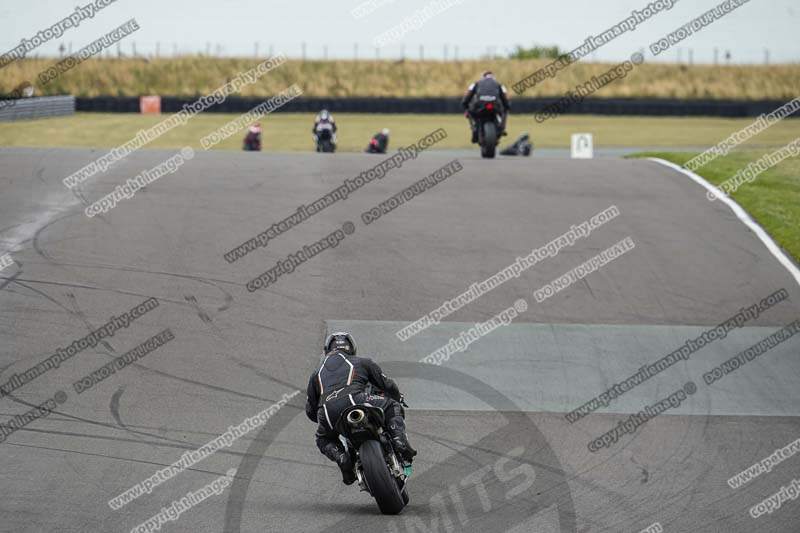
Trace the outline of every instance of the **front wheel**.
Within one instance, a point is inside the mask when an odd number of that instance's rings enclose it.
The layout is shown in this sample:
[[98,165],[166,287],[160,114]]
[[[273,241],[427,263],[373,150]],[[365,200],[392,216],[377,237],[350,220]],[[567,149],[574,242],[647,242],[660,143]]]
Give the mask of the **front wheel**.
[[404,500],[399,490],[397,483],[389,471],[380,443],[374,440],[370,440],[363,443],[359,450],[359,454],[369,490],[376,501],[380,510],[384,514],[399,514],[405,506]]
[[486,121],[483,125],[483,133],[482,156],[486,158],[495,158],[495,151],[497,143],[497,128],[495,123]]
[[410,498],[407,487],[403,487],[402,491],[401,492],[402,498],[404,505],[408,505]]

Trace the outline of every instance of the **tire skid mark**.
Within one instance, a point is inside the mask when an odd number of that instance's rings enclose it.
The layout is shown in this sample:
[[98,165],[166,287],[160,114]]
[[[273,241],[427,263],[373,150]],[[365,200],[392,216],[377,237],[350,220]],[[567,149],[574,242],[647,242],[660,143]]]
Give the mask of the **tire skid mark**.
[[[57,451],[65,453],[91,456],[109,459],[117,459],[125,462],[146,464],[156,466],[167,467],[171,464],[162,463],[138,459],[134,459],[130,457],[122,457],[111,455],[74,450],[26,444],[8,443],[3,444],[7,446],[16,446],[26,448]],[[192,467],[188,467],[184,470],[208,474],[219,475],[224,475],[221,473]],[[319,466],[319,463],[302,463],[298,461],[292,461],[296,464],[300,464],[306,466]],[[265,483],[269,483],[269,481],[264,481],[253,478],[251,479],[255,481],[261,481]]]
[[42,257],[54,266],[63,266],[56,261],[42,249],[39,243],[39,238],[42,232],[54,224],[73,216],[81,214],[81,212],[71,212],[59,217],[56,217],[44,224],[43,226],[36,230],[32,239],[32,244],[35,251]]
[[[67,418],[73,421],[77,421],[86,423],[116,430],[121,430],[167,441],[177,443],[183,443],[183,441],[173,439],[156,434],[116,427],[116,425],[89,419],[67,413],[57,410],[52,410],[51,413],[57,414]],[[4,396],[16,403],[24,405],[32,408],[37,406],[11,394]],[[62,433],[60,432],[37,430],[32,428],[24,427],[18,431],[26,431],[52,433]],[[92,435],[85,434],[75,434],[81,436],[90,437]],[[129,440],[131,439],[120,439],[118,440]]]
[[231,357],[236,363],[239,366],[246,369],[251,372],[261,377],[273,382],[287,387],[291,390],[295,390],[299,389],[302,391],[304,387],[299,387],[293,384],[279,379],[264,372],[257,367],[248,363],[241,361],[235,357]]
[[[160,376],[179,381],[202,388],[225,393],[242,398],[252,399],[261,402],[276,403],[276,399],[262,397],[207,383],[182,377],[162,371],[150,368],[140,363],[133,362],[130,366],[146,371],[154,373]],[[73,314],[73,311],[45,293],[34,288],[24,283],[15,280],[15,283],[38,294],[57,305],[68,313]],[[177,302],[182,305],[186,305],[185,303]],[[109,354],[104,354],[112,358]]]
[[[90,322],[87,318],[85,314],[79,307],[77,303],[77,299],[73,293],[67,291],[66,296],[72,306],[75,314],[79,319],[83,321],[89,332],[93,331],[96,329]],[[113,347],[105,339],[101,339],[100,342],[108,351],[112,353],[116,353]]]
[[0,285],[0,291],[2,290],[11,283],[16,281],[18,276],[19,276],[24,272],[21,270],[19,270],[9,277],[4,279],[4,280]]

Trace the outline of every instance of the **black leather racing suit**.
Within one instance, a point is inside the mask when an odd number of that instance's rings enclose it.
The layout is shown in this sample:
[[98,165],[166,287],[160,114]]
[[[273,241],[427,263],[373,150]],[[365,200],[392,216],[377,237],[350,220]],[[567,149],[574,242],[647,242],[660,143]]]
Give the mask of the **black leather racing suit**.
[[[406,446],[413,451],[406,438],[403,407],[399,402],[401,398],[400,392],[394,381],[384,375],[379,366],[371,359],[347,355],[340,351],[332,351],[324,359],[320,367],[311,374],[307,389],[306,414],[311,421],[318,422],[316,441],[319,450],[335,463],[344,450],[334,427],[343,410],[350,406],[357,404],[369,403],[384,410],[387,430],[395,443],[400,439],[398,452],[402,454],[402,448]],[[366,393],[368,384],[385,392]]]
[[510,103],[508,99],[506,87],[493,78],[482,78],[482,79],[470,85],[461,103],[462,107],[467,111],[473,132],[477,132],[476,125],[473,114],[481,103],[481,96],[491,97],[492,96],[496,97],[494,103],[501,117],[501,134],[505,132],[507,114],[510,109]]
[[367,152],[372,153],[386,153],[387,148],[389,140],[388,136],[382,133],[378,133],[374,135],[367,148]]

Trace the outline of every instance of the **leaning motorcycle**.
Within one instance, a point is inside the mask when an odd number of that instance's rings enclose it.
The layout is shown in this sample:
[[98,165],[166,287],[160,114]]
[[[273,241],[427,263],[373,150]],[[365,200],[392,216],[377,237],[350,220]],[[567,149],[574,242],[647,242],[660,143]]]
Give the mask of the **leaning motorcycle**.
[[369,493],[376,501],[381,513],[390,515],[399,514],[409,502],[407,483],[411,470],[411,465],[403,461],[396,453],[388,434],[384,430],[385,414],[381,408],[367,404],[357,404],[346,409],[341,415],[335,425],[335,429],[342,437],[353,460],[357,480],[361,490]]
[[497,97],[490,95],[481,95],[477,101],[472,115],[477,124],[478,132],[478,143],[481,148],[481,156],[484,158],[494,158],[500,130],[502,117],[497,108]]
[[500,155],[517,156],[530,156],[533,150],[533,145],[529,140],[529,134],[525,132],[511,145],[500,151]]
[[377,139],[373,138],[370,142],[365,151],[366,153],[370,153],[385,154],[387,149],[381,147]]
[[243,151],[261,151],[261,133],[248,132],[243,142]]

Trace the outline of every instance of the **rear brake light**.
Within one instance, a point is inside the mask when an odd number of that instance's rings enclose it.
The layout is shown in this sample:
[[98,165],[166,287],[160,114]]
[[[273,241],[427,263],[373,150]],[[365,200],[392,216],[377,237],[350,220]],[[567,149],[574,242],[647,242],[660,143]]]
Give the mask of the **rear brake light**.
[[486,107],[488,110],[492,110],[493,109],[493,105],[492,103],[488,103]]

